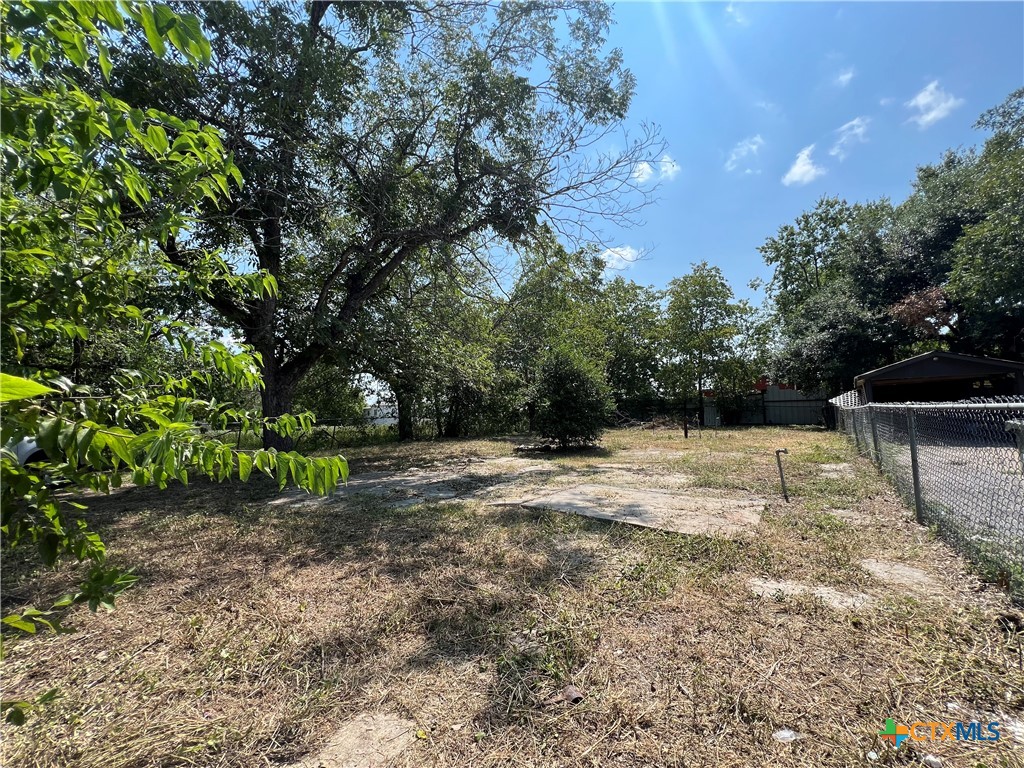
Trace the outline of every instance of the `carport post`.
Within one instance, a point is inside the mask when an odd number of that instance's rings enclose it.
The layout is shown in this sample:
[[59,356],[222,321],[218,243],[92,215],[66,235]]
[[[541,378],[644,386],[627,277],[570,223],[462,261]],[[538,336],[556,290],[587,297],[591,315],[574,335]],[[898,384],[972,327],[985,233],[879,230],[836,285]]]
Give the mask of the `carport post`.
[[874,455],[874,459],[879,468],[881,468],[882,462],[880,451],[879,441],[876,421],[874,409],[873,405],[868,405],[868,413],[871,427]]
[[918,448],[916,414],[914,407],[907,406],[907,412],[908,434],[910,447],[912,475],[914,498],[917,523],[923,523],[923,502],[921,493]]

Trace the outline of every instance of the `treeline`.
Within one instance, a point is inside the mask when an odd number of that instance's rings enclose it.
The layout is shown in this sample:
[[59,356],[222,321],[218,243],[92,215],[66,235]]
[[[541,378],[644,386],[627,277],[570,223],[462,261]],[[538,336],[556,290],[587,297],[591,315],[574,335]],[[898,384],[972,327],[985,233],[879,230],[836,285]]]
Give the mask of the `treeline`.
[[517,268],[505,291],[470,253],[447,269],[427,258],[407,262],[383,291],[369,302],[352,339],[319,363],[296,391],[296,405],[332,419],[353,416],[364,395],[354,385],[364,374],[385,385],[383,400],[397,409],[399,436],[432,435],[451,437],[524,430],[549,432],[543,421],[552,419],[551,400],[561,398],[557,411],[564,412],[575,397],[583,397],[600,424],[616,414],[645,419],[656,413],[698,412],[702,391],[713,386],[723,408],[740,407],[742,398],[766,366],[767,338],[759,313],[745,301],[738,300],[719,269],[702,261],[662,291],[605,273],[605,263],[593,249],[568,253],[551,234],[535,239],[516,255]]
[[1012,93],[1003,104],[982,114],[975,127],[993,132],[980,149],[950,150],[940,162],[919,168],[910,196],[898,204],[885,199],[853,205],[829,196],[766,241],[759,251],[775,272],[767,286],[768,306],[779,330],[770,370],[775,378],[834,393],[851,387],[854,375],[932,349],[1024,360],[1024,89]]

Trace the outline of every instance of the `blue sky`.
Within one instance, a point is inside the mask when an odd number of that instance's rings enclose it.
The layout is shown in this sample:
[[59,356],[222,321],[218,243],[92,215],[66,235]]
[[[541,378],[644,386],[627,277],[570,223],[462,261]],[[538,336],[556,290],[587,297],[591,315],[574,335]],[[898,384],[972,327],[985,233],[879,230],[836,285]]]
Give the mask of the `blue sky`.
[[986,135],[971,128],[979,114],[1024,84],[1024,3],[741,3],[617,2],[609,45],[621,48],[638,84],[629,120],[657,122],[668,144],[667,156],[635,171],[645,184],[659,184],[657,201],[644,211],[642,228],[605,230],[606,244],[646,253],[621,272],[626,278],[660,287],[703,258],[721,267],[738,295],[760,300],[747,286],[752,278],[769,276],[756,247],[823,195],[837,195],[851,202],[887,197],[899,201],[907,195],[917,167],[938,160],[947,148],[979,144]]

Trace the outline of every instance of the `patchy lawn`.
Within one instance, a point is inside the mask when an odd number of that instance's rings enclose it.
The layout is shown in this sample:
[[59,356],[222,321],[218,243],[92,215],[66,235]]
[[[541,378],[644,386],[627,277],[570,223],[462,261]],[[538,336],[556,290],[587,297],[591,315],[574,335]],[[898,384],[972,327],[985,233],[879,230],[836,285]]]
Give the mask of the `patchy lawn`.
[[[509,440],[455,441],[352,449],[353,484],[328,502],[277,490],[268,483],[196,484],[164,493],[131,488],[90,502],[115,564],[134,567],[142,579],[111,614],[75,609],[67,618],[76,634],[11,641],[3,667],[4,698],[28,698],[58,686],[62,695],[20,728],[4,727],[4,766],[210,766],[343,765],[344,745],[378,731],[388,736],[394,766],[834,766],[918,764],[929,753],[946,766],[1024,766],[1024,668],[1022,620],[999,589],[983,586],[957,557],[919,525],[877,473],[836,434],[804,429],[762,428],[708,431],[684,441],[681,432],[621,430],[608,433],[601,449],[570,454],[513,455]],[[580,486],[614,486],[616,493],[766,502],[761,516],[726,534],[672,534],[522,504]],[[995,719],[1003,724],[999,743],[907,742],[896,752],[875,735],[890,717],[899,722]],[[74,568],[31,574],[10,556],[4,564],[4,607],[52,601],[72,583]],[[781,500],[773,449],[783,448],[792,504]],[[568,683],[584,695],[578,704],[558,699]],[[798,734],[791,742],[774,736],[785,728]]]

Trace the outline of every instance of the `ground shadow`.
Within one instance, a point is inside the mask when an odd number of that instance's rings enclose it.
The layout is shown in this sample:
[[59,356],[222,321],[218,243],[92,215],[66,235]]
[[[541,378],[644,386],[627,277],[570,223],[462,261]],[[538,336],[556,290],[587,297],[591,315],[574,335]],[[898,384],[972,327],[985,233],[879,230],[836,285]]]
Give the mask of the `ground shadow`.
[[[400,507],[364,490],[304,506],[273,505],[283,497],[275,484],[261,477],[246,484],[199,481],[166,489],[125,488],[107,497],[89,498],[89,520],[108,546],[111,564],[132,569],[141,578],[122,610],[145,614],[171,611],[245,634],[238,605],[259,612],[264,601],[295,603],[324,614],[322,626],[282,653],[281,667],[290,674],[322,676],[323,684],[360,692],[378,681],[379,673],[485,663],[495,677],[484,684],[486,720],[498,728],[521,687],[501,683],[510,677],[533,681],[527,689],[539,689],[544,654],[516,639],[516,633],[534,621],[535,597],[585,580],[602,566],[600,555],[560,532],[607,533],[610,524],[514,506],[483,507],[457,499],[430,499]],[[40,577],[27,571],[9,573],[12,593],[29,604],[46,604],[73,583],[74,568]],[[315,719],[272,734],[262,748],[268,757],[285,763],[305,753],[323,734]],[[333,706],[331,721],[335,723],[369,705],[357,696]],[[473,490],[490,488],[509,481],[509,472],[474,475]],[[429,495],[436,481],[410,482],[408,490]]]

